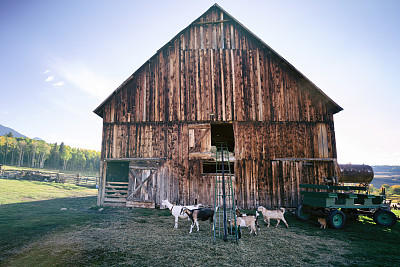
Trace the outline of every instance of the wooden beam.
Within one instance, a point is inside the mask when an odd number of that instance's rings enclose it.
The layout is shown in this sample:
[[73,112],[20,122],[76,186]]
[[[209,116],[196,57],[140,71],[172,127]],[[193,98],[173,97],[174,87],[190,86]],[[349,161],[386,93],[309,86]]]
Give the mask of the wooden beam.
[[103,159],[103,161],[108,162],[109,162],[116,161],[114,162],[123,161],[164,161],[168,158],[162,157],[164,158],[111,158]]
[[272,161],[337,161],[337,159],[335,158],[275,158],[277,159],[272,159]]
[[216,21],[211,21],[201,22],[197,22],[191,23],[194,25],[198,25],[211,24],[215,24],[220,23],[229,22],[232,20],[220,20]]

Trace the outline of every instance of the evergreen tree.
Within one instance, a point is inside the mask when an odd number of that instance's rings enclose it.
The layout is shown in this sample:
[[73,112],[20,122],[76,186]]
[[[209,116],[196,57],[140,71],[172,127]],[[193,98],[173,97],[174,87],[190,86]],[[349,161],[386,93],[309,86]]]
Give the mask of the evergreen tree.
[[59,153],[59,147],[57,143],[56,143],[54,144],[53,144],[51,149],[50,152],[50,156],[49,160],[50,164],[49,164],[51,168],[55,169],[59,169],[60,154]]
[[60,166],[62,166],[62,169],[66,171],[67,163],[71,158],[71,151],[70,147],[64,145],[64,143],[63,141],[60,145],[59,153],[60,155]]

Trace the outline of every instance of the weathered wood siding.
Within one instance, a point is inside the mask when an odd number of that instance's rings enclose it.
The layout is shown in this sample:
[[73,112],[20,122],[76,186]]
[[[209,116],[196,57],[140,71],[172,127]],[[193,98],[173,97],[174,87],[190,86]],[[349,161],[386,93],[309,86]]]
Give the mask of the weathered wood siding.
[[[271,160],[291,158],[336,158],[336,154],[333,124],[294,122],[275,123],[267,122],[233,122],[235,141],[235,160]],[[189,131],[193,124],[182,122],[174,123],[126,123],[122,124],[110,123],[103,125],[103,133],[102,158],[161,158],[170,159],[184,164],[189,155]],[[321,126],[325,129],[326,133],[321,131]],[[324,141],[323,135],[327,135]]]
[[[326,161],[307,163],[312,165],[312,172],[304,168],[301,159],[336,158],[335,143],[333,138],[326,145],[329,153],[325,157],[321,157],[321,149],[319,139],[321,123],[301,122],[233,122],[235,141],[235,161],[236,188],[238,204],[248,207],[254,207],[259,204],[282,205],[295,205],[298,201],[298,182],[304,182],[323,183],[323,177],[334,177],[333,162]],[[212,203],[214,192],[210,189],[215,177],[202,174],[202,160],[189,160],[189,133],[194,124],[183,122],[169,123],[140,123],[104,124],[103,157],[107,159],[112,158],[158,158],[162,161],[154,182],[156,190],[156,203],[160,203],[162,199],[166,198],[182,203],[192,203],[196,200],[200,203]],[[328,132],[333,131],[333,123],[326,128]],[[296,161],[291,161],[287,159],[300,159]]]
[[[283,60],[267,47],[230,19],[226,18],[227,22],[219,23],[193,24],[172,40],[130,77],[104,106],[103,118],[105,123],[122,122],[206,121],[213,119],[220,121],[333,121],[333,115],[326,99],[313,85],[306,81]],[[221,15],[211,11],[198,21],[221,20]],[[216,114],[212,119],[209,114]]]
[[[336,155],[333,114],[338,111],[334,103],[282,58],[218,8],[214,7],[180,33],[162,48],[119,87],[103,104],[97,112],[103,119],[102,159],[135,158],[158,158],[163,160],[155,177],[155,202],[159,204],[164,197],[175,203],[187,204],[195,202],[212,205],[214,199],[213,184],[215,177],[202,173],[202,161],[189,156],[194,143],[202,132],[193,130],[197,124],[233,122],[235,144],[235,188],[239,206],[250,208],[261,204],[273,207],[297,205],[299,199],[298,184],[302,182],[322,183],[322,177],[334,176],[334,161],[305,161],[300,159],[335,159]],[[203,152],[211,146],[207,135],[195,152]]]

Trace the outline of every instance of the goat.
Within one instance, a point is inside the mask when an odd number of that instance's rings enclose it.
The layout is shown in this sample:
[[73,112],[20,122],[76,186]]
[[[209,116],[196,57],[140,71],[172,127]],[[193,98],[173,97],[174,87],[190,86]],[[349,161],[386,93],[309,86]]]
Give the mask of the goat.
[[270,219],[275,219],[277,220],[277,224],[276,226],[277,228],[281,220],[286,224],[287,228],[289,228],[289,227],[284,217],[285,210],[286,209],[282,208],[279,210],[268,210],[262,206],[259,206],[257,210],[261,212],[263,214],[264,220],[268,225],[269,228],[270,226]]
[[400,209],[400,203],[391,203],[391,204],[390,208],[393,209],[397,210]]
[[256,210],[255,214],[247,214],[241,213],[239,209],[235,209],[237,210],[235,211],[236,217],[240,217],[251,216],[255,217],[255,224],[258,230],[260,230],[260,226],[258,222],[259,213]]
[[[241,227],[248,227],[250,230],[250,234],[252,234],[254,232],[255,235],[257,235],[256,222],[256,217],[254,216],[244,216],[242,217],[236,217],[236,224],[238,228]],[[233,226],[234,226],[234,220],[229,220],[230,225]]]
[[162,203],[162,205],[167,207],[170,211],[170,212],[175,218],[175,223],[174,228],[178,228],[178,218],[183,218],[181,219],[187,218],[189,219],[187,214],[184,214],[183,211],[184,208],[191,209],[189,210],[197,209],[202,206],[201,204],[188,206],[183,206],[173,205],[167,200],[163,200]]
[[[192,222],[189,233],[192,233],[192,229],[196,224],[197,228],[197,231],[199,231],[199,227],[198,220],[204,221],[208,220],[212,223],[213,223],[214,217],[214,211],[210,209],[204,208],[206,209],[197,209],[191,210],[187,208],[183,208],[183,213],[188,215]],[[213,224],[213,228],[214,230],[214,226]]]

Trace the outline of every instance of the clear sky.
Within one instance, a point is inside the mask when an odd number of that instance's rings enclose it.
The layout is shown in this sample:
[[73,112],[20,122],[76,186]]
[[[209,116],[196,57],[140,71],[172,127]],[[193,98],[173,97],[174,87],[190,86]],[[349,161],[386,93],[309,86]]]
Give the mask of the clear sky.
[[[39,137],[50,143],[63,142],[69,146],[100,150],[101,145],[102,119],[92,112],[97,106],[161,47],[213,5],[216,1],[200,1],[50,0],[0,0],[0,124],[10,127],[29,137]],[[299,70],[344,109],[334,116],[338,158],[339,163],[367,164],[372,165],[400,165],[400,0],[346,0],[326,1],[322,0],[236,1],[231,0],[216,2]]]

